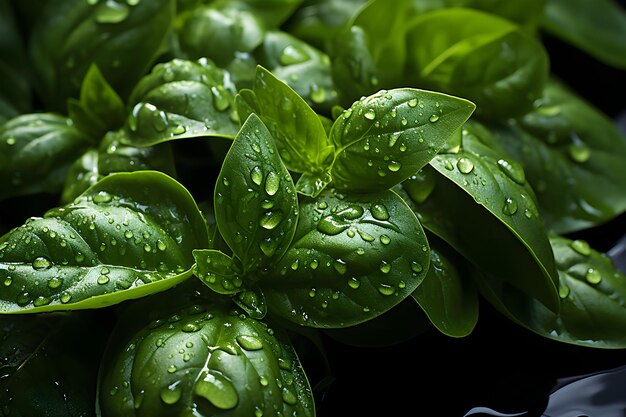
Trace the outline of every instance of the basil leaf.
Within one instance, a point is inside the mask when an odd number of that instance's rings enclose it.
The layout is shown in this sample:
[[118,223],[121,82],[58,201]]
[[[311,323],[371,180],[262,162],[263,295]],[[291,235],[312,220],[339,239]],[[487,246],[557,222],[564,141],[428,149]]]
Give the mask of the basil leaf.
[[214,415],[230,416],[279,414],[285,415],[314,416],[314,401],[310,387],[295,351],[286,335],[264,323],[245,316],[241,311],[233,311],[230,302],[224,303],[222,299],[198,300],[194,303],[175,308],[167,304],[169,300],[161,297],[158,310],[152,302],[149,309],[129,310],[125,316],[132,323],[139,313],[154,320],[133,333],[121,326],[114,332],[102,362],[98,396],[98,412],[102,417],[126,415],[149,416],[153,417],[192,414],[205,416]]
[[45,3],[31,31],[30,51],[37,78],[37,91],[47,109],[64,112],[67,98],[76,97],[82,81],[90,66],[95,63],[101,71],[104,77],[124,100],[131,90],[152,64],[166,34],[175,12],[175,0],[142,1],[132,5],[116,1],[88,2],[80,0],[53,0]]
[[474,104],[466,100],[440,93],[408,88],[384,90],[356,102],[339,117],[335,120],[330,135],[336,149],[337,156],[331,171],[333,186],[340,190],[349,190],[353,192],[376,192],[388,189],[408,178],[429,162],[435,154],[445,147],[446,143],[471,115],[475,108]]
[[626,36],[626,13],[619,2],[608,0],[602,0],[596,1],[592,4],[583,0],[546,0],[541,29],[573,45],[598,60],[608,65],[622,69],[626,69],[626,47],[622,41]]
[[568,233],[601,224],[626,211],[626,167],[623,162],[626,157],[626,137],[611,119],[562,84],[552,80],[546,87],[542,99],[536,103],[534,110],[519,120],[490,127],[498,142],[514,159],[522,162],[529,182],[536,191],[541,214],[548,227],[558,233]]
[[99,153],[98,150],[90,148],[71,165],[66,176],[60,199],[60,204],[68,204],[76,198],[91,186],[95,184],[98,180],[102,178],[98,168]]
[[272,136],[261,120],[255,114],[251,114],[246,120],[234,140],[221,168],[215,187],[215,216],[220,233],[237,258],[241,259],[242,273],[246,273],[272,263],[279,259],[286,250],[295,232],[298,213],[298,202],[292,179],[281,160]]
[[[79,315],[34,315],[0,316],[0,357],[2,358],[0,386],[0,415],[16,417],[44,416],[57,417],[83,417],[92,415],[95,397],[98,366],[106,339],[106,326],[92,324],[98,319],[102,324],[102,317],[87,313]],[[76,349],[84,343],[86,338],[94,345],[88,349]],[[38,395],[27,395],[35,391]]]
[[297,231],[288,251],[259,281],[267,302],[269,311],[287,320],[304,326],[328,328],[347,327],[376,317],[401,302],[424,280],[429,263],[429,246],[423,230],[412,211],[398,195],[389,190],[377,194],[357,195],[342,195],[332,191],[323,191],[317,199],[306,199],[300,203],[300,213]]
[[82,84],[80,95],[80,100],[70,98],[68,101],[68,111],[69,115],[77,129],[94,139],[99,140],[107,131],[119,129],[123,123],[125,115],[125,111],[124,104],[121,99],[104,78],[102,74],[96,65],[92,64],[86,74]]
[[242,281],[241,277],[236,272],[235,265],[232,258],[220,251],[211,249],[197,249],[192,252],[196,262],[193,268],[194,274],[199,278],[210,288],[216,292],[222,294],[234,294],[241,291]]
[[589,347],[619,349],[626,347],[626,337],[622,330],[626,324],[626,275],[615,267],[609,257],[591,247],[587,241],[571,239],[551,233],[550,241],[553,248],[560,279],[559,291],[560,299],[560,309],[557,315],[533,299],[525,296],[508,287],[481,277],[478,281],[485,296],[496,308],[516,323],[544,337],[560,342]]
[[32,113],[18,116],[0,125],[0,177],[4,179],[0,184],[0,199],[21,195],[40,193],[56,193],[60,191],[70,166],[88,147],[89,143],[83,135],[73,127],[71,120],[63,116],[52,113]]
[[335,88],[331,72],[330,60],[327,54],[313,47],[288,33],[279,31],[271,31],[266,34],[263,44],[255,51],[259,64],[270,71],[276,77],[288,85],[315,110],[321,112],[329,112],[333,105],[337,104],[337,92]]
[[512,1],[504,2],[497,0],[446,0],[448,7],[467,7],[480,10],[500,16],[506,19],[526,27],[531,30],[535,30],[540,21],[544,16],[544,9],[548,0]]
[[[466,130],[463,140],[463,148],[456,154],[439,154],[432,160],[430,166],[440,174],[432,190],[422,203],[418,203],[419,198],[414,200],[415,208],[424,227],[440,237],[484,272],[508,283],[538,299],[550,309],[557,310],[559,305],[557,290],[558,276],[555,268],[553,255],[544,225],[537,210],[533,190],[526,181],[520,166],[481,144],[470,132]],[[411,178],[403,186],[411,197]],[[483,251],[484,247],[491,247],[490,251]]]
[[230,80],[228,73],[222,70],[206,59],[191,61],[175,59],[164,63],[157,64],[148,75],[144,76],[134,88],[129,101],[133,109],[126,122],[125,129],[127,133],[126,144],[137,146],[146,146],[170,140],[200,136],[216,136],[233,138],[239,127],[234,108],[235,87]]
[[103,307],[164,290],[189,277],[194,260],[191,250],[204,247],[208,244],[206,223],[189,193],[179,183],[160,172],[141,171],[133,173],[118,173],[105,177],[68,205],[50,210],[41,218],[33,218],[0,238],[0,279],[4,284],[0,302],[0,311],[7,313],[29,313],[47,311]]
[[313,194],[320,191],[327,183],[328,176],[327,172],[332,162],[333,154],[333,148],[329,140],[321,120],[305,100],[286,84],[265,68],[258,66],[253,90],[242,90],[238,96],[238,108],[240,120],[245,120],[252,111],[257,114],[272,134],[281,157],[286,166],[290,171],[309,174],[323,184],[308,193],[306,187],[299,187],[298,191],[304,191],[308,194]]
[[472,333],[478,321],[479,309],[479,301],[478,292],[472,281],[468,279],[465,266],[465,260],[461,257],[444,242],[434,236],[428,236],[431,249],[431,256],[430,267],[424,281],[415,289],[411,295],[424,311],[433,325],[442,333],[451,337],[465,337]]
[[[477,105],[477,114],[482,118],[492,120],[518,116],[529,110],[534,100],[540,97],[543,86],[549,75],[548,56],[542,45],[537,39],[509,21],[494,15],[476,10],[459,8],[447,8],[422,14],[413,20],[406,33],[406,43],[412,47],[408,53],[405,72],[411,79],[427,88],[467,98]],[[431,40],[437,36],[437,43]]]

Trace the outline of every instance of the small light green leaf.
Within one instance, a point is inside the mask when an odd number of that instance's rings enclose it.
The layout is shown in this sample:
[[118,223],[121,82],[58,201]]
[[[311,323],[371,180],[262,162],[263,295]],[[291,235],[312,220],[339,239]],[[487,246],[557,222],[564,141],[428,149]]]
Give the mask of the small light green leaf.
[[32,113],[18,116],[0,125],[0,176],[3,180],[0,184],[0,199],[21,195],[40,193],[58,193],[62,188],[66,175],[72,164],[90,145],[86,137],[73,126],[71,120],[63,116],[52,113]]
[[116,130],[122,126],[125,116],[125,109],[124,104],[119,96],[108,83],[96,65],[92,64],[89,68],[82,83],[79,101],[71,97],[68,101],[68,111],[69,115],[77,129],[84,133],[95,140],[99,140],[107,131]]
[[0,281],[3,285],[0,297],[0,311],[7,313],[29,313],[58,310],[98,308],[161,291],[177,284],[189,277],[194,260],[191,250],[207,246],[208,240],[206,224],[193,199],[186,189],[165,174],[154,171],[139,171],[132,173],[117,173],[105,177],[68,205],[50,210],[42,218],[32,218],[0,238]]
[[240,120],[245,120],[251,112],[256,113],[271,132],[281,157],[287,168],[291,171],[299,173],[310,173],[320,177],[322,173],[329,169],[333,156],[333,149],[320,119],[306,101],[286,84],[265,68],[258,66],[253,91],[245,90],[239,93],[239,100],[244,102],[238,108]]
[[[309,417],[315,416],[315,405],[311,389],[291,342],[281,330],[268,327],[265,323],[246,316],[241,310],[233,310],[231,301],[221,298],[192,298],[179,292],[167,296],[154,298],[127,311],[114,333],[105,353],[99,385],[97,412],[103,417],[114,417],[124,415],[149,415],[155,417],[194,414],[204,416],[220,415],[227,417],[246,416],[295,415]],[[135,322],[138,317],[146,317],[136,331],[123,322]],[[191,298],[191,302],[181,304],[181,299]]]
[[192,252],[196,262],[193,269],[194,274],[204,283],[215,292],[222,294],[234,294],[241,291],[242,282],[241,278],[236,272],[232,258],[220,251],[211,249],[197,249]]
[[220,233],[242,265],[242,275],[268,264],[278,260],[286,250],[295,232],[298,213],[297,195],[290,175],[281,160],[272,136],[261,120],[255,114],[251,114],[246,120],[233,142],[221,168],[215,187],[214,199],[216,220]]
[[[533,190],[525,180],[521,166],[480,143],[470,130],[466,130],[463,139],[463,148],[456,154],[438,154],[430,164],[440,175],[432,190],[422,203],[415,202],[415,209],[424,227],[440,237],[484,272],[508,283],[537,298],[551,309],[558,310],[557,274],[546,230],[537,210]],[[403,188],[411,194],[410,179]]]
[[239,127],[234,107],[235,87],[230,80],[228,73],[217,67],[207,58],[196,61],[176,59],[156,65],[148,75],[144,76],[134,88],[129,100],[132,110],[126,122],[127,137],[123,143],[136,146],[145,146],[171,140],[201,136],[215,136],[233,138]]
[[383,90],[356,102],[334,121],[330,136],[335,146],[337,155],[331,171],[333,186],[340,190],[347,190],[359,192],[376,192],[388,189],[408,178],[429,162],[471,115],[475,108],[474,104],[466,100],[440,93],[408,88],[400,88],[387,91]]
[[430,261],[428,243],[421,226],[408,206],[396,193],[390,191],[374,194],[345,196],[334,191],[324,191],[315,199],[306,199],[300,202],[300,217],[296,234],[289,249],[276,265],[260,278],[258,284],[265,295],[269,311],[289,321],[305,326],[325,328],[346,327],[369,320],[392,308],[408,296],[424,278]]
[[560,301],[560,309],[558,315],[547,309],[535,299],[526,296],[511,288],[480,276],[477,282],[487,299],[500,311],[516,323],[546,338],[565,343],[596,348],[621,349],[626,348],[626,337],[622,329],[626,328],[626,275],[617,269],[607,255],[597,251],[585,240],[574,240],[551,233],[550,240],[554,252],[560,279],[559,289]]

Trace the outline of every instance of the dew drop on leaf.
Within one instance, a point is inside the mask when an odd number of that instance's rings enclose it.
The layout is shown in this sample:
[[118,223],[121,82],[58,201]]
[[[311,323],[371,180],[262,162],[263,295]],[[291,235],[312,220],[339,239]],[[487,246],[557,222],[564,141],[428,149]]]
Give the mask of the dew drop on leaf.
[[601,282],[602,278],[601,273],[597,270],[593,268],[589,268],[585,274],[585,278],[589,284],[597,284]]
[[433,123],[437,122],[439,120],[439,116],[434,114],[430,116],[429,119],[430,122]]
[[213,372],[209,370],[204,372],[200,379],[196,383],[194,387],[194,394],[204,398],[210,402],[216,407],[223,410],[233,409],[238,404],[238,395],[235,388],[229,379],[217,372]]
[[167,387],[161,389],[159,394],[161,399],[164,403],[168,405],[172,405],[178,402],[182,396],[182,390],[177,386],[178,382],[173,384],[172,384]]
[[584,240],[579,239],[575,239],[577,240],[573,240],[570,244],[570,247],[578,253],[584,256],[589,256],[591,253],[591,248],[588,242]]
[[392,286],[385,284],[381,284],[378,286],[378,290],[380,294],[385,295],[387,296],[392,295],[395,293],[395,288]]
[[518,206],[516,200],[511,197],[507,197],[505,200],[503,208],[503,212],[508,215],[512,215],[516,213],[518,209]]
[[250,335],[241,335],[236,337],[236,342],[244,349],[250,351],[254,351],[263,349],[263,343],[258,337]]
[[32,262],[32,268],[36,270],[44,270],[49,268],[53,265],[52,264],[47,258],[43,257],[36,257]]
[[464,174],[468,174],[472,172],[474,168],[474,164],[473,163],[470,159],[466,158],[463,157],[458,160],[456,165],[459,171]]
[[498,168],[508,177],[518,184],[523,185],[525,182],[525,174],[523,169],[521,165],[517,162],[504,159],[499,159],[497,162]]
[[271,230],[275,228],[282,220],[282,216],[280,212],[276,211],[267,211],[264,215],[260,220],[260,226],[267,230]]
[[370,211],[373,217],[378,220],[384,221],[389,219],[389,214],[387,208],[382,204],[372,204],[370,208]]
[[271,196],[275,195],[279,188],[280,182],[279,176],[275,173],[273,171],[269,172],[266,178],[265,186],[265,190],[267,194]]

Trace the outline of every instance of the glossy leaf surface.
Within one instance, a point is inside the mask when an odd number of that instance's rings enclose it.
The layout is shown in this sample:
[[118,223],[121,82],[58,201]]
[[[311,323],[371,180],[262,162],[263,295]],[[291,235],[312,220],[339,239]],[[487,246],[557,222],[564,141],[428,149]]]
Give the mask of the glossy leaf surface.
[[114,174],[101,180],[68,205],[50,210],[42,218],[32,218],[0,238],[0,280],[4,285],[1,292],[0,311],[7,313],[29,313],[46,311],[103,307],[164,290],[186,279],[194,262],[191,250],[207,246],[208,240],[206,224],[193,199],[181,185],[166,175],[155,171]]
[[331,130],[330,137],[336,149],[337,156],[331,171],[333,186],[340,190],[349,190],[353,192],[377,192],[388,189],[408,178],[429,162],[471,115],[475,108],[474,104],[466,100],[440,93],[408,88],[384,90],[356,102],[335,120]]
[[276,265],[263,276],[259,283],[265,295],[269,311],[288,320],[304,326],[327,328],[347,327],[376,317],[402,301],[417,287],[424,278],[430,261],[428,243],[422,227],[406,203],[393,191],[364,195],[344,195],[325,190],[318,198],[301,201],[298,228],[289,249]]

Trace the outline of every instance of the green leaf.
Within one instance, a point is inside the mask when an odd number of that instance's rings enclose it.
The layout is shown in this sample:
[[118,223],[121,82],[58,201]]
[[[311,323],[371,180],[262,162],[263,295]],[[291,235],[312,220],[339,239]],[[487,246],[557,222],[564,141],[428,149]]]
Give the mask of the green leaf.
[[[108,346],[102,363],[98,394],[99,401],[97,409],[102,417],[129,415],[160,417],[176,415],[227,416],[281,415],[315,416],[314,400],[309,384],[293,347],[283,332],[246,316],[242,311],[233,310],[230,301],[223,299],[194,298],[165,293],[162,297],[155,298],[125,313]],[[134,323],[139,316],[153,320],[133,332],[124,322]],[[181,298],[192,298],[191,303],[181,304]],[[173,299],[179,306],[172,304]]]
[[462,258],[444,242],[433,236],[429,236],[431,251],[430,267],[424,280],[411,295],[424,311],[433,325],[442,333],[451,337],[465,337],[472,333],[477,323],[479,314],[479,301],[477,289],[472,281],[468,278],[465,265],[466,261]]
[[297,195],[290,175],[281,160],[272,136],[259,117],[252,113],[246,120],[234,140],[221,168],[215,187],[215,216],[220,233],[237,258],[241,261],[242,271],[238,271],[244,274],[275,262],[286,250],[295,232],[298,213]]
[[569,233],[603,223],[626,211],[626,166],[623,161],[626,157],[626,138],[613,121],[581,97],[558,82],[553,81],[546,86],[542,99],[536,103],[534,110],[519,120],[489,127],[499,144],[515,159],[523,164],[529,182],[536,192],[542,217],[549,228],[559,233]]
[[[0,316],[0,357],[2,358],[0,386],[0,415],[15,417],[45,416],[54,417],[83,417],[93,415],[98,367],[107,335],[105,326],[92,324],[99,319],[102,324],[102,317],[86,312],[80,315],[36,315]],[[87,349],[78,349],[85,343],[87,339],[92,345]],[[36,391],[37,395],[27,395]]]
[[251,112],[256,113],[270,131],[275,141],[280,155],[287,168],[291,171],[298,173],[307,173],[322,181],[327,177],[327,172],[332,162],[333,154],[333,148],[329,140],[321,120],[303,98],[286,84],[265,68],[258,66],[253,90],[242,90],[238,96],[238,110],[240,119],[245,120]]
[[175,0],[142,1],[132,5],[122,2],[109,1],[91,2],[80,0],[53,0],[45,3],[40,9],[35,23],[31,30],[30,53],[35,70],[37,91],[46,108],[55,111],[65,111],[67,98],[78,96],[82,81],[90,66],[95,63],[115,91],[125,100],[133,87],[152,65],[175,14]]
[[334,121],[330,136],[335,146],[337,156],[331,171],[333,186],[340,190],[348,190],[356,192],[376,192],[388,189],[408,178],[429,162],[471,115],[475,108],[474,104],[466,100],[440,93],[408,88],[384,90],[356,102]]
[[69,118],[53,113],[32,113],[18,116],[0,125],[0,176],[3,180],[0,184],[0,199],[21,195],[40,193],[58,193],[61,189],[70,166],[90,145],[82,133],[74,128]]
[[96,65],[92,64],[86,74],[81,87],[80,100],[70,98],[68,101],[68,111],[69,115],[77,129],[98,141],[107,131],[116,130],[122,126],[125,116],[125,111],[124,104],[121,99],[108,83]]
[[214,291],[220,294],[234,294],[241,291],[242,279],[236,272],[235,266],[231,257],[218,250],[210,249],[198,249],[193,251],[193,255],[196,262],[193,268],[194,274],[199,278],[210,288]]
[[546,338],[569,344],[596,348],[621,349],[626,348],[626,336],[622,330],[626,325],[626,275],[617,269],[607,255],[597,251],[585,240],[574,240],[551,233],[550,242],[554,251],[560,279],[559,293],[560,297],[560,309],[558,314],[546,309],[543,305],[507,286],[482,277],[478,279],[481,290],[489,301],[501,312],[518,324]]
[[406,32],[406,41],[411,47],[408,53],[405,73],[409,79],[427,88],[466,98],[477,104],[477,116],[491,120],[518,116],[530,109],[533,101],[539,97],[549,74],[548,56],[541,43],[533,36],[506,19],[482,11],[460,8],[446,8],[420,15],[412,21]]
[[531,31],[535,30],[539,22],[543,17],[547,0],[506,1],[494,0],[445,0],[449,7],[467,7],[480,10],[497,15],[511,21],[524,26]]
[[207,59],[192,61],[175,59],[164,63],[157,64],[148,75],[144,76],[134,88],[128,103],[133,107],[126,122],[125,129],[127,133],[126,144],[137,146],[147,146],[170,140],[201,136],[215,136],[233,138],[239,127],[234,108],[235,87],[230,80],[228,73],[220,69]]
[[206,247],[208,240],[206,223],[190,194],[179,183],[162,173],[154,171],[139,171],[134,173],[118,173],[105,177],[68,205],[50,210],[42,218],[32,218],[0,238],[0,282],[4,283],[0,303],[0,311],[6,313],[29,313],[58,310],[98,308],[161,291],[177,284],[189,277],[194,260],[192,253],[193,249]]
[[411,294],[424,278],[429,264],[429,246],[423,230],[412,211],[396,193],[388,190],[377,194],[357,195],[343,195],[333,191],[323,191],[317,199],[306,199],[300,203],[300,213],[297,232],[286,254],[259,281],[259,287],[263,290],[270,312],[287,320],[304,326],[326,328],[346,327],[372,319],[390,309]]
[[558,277],[546,230],[537,210],[533,190],[525,180],[523,168],[480,143],[467,129],[463,138],[463,148],[456,154],[439,154],[432,160],[430,166],[440,173],[432,190],[425,199],[420,190],[421,182],[414,183],[410,178],[403,185],[409,196],[417,194],[417,198],[411,198],[418,216],[424,227],[440,237],[486,274],[515,286],[529,295],[537,298],[549,308],[557,311],[559,306],[557,289]]
[[623,3],[613,0],[597,0],[592,3],[584,0],[546,0],[546,5],[540,28],[552,35],[557,37],[581,50],[603,63],[621,69],[626,69],[626,46],[623,41],[626,36],[626,12],[623,7]]

